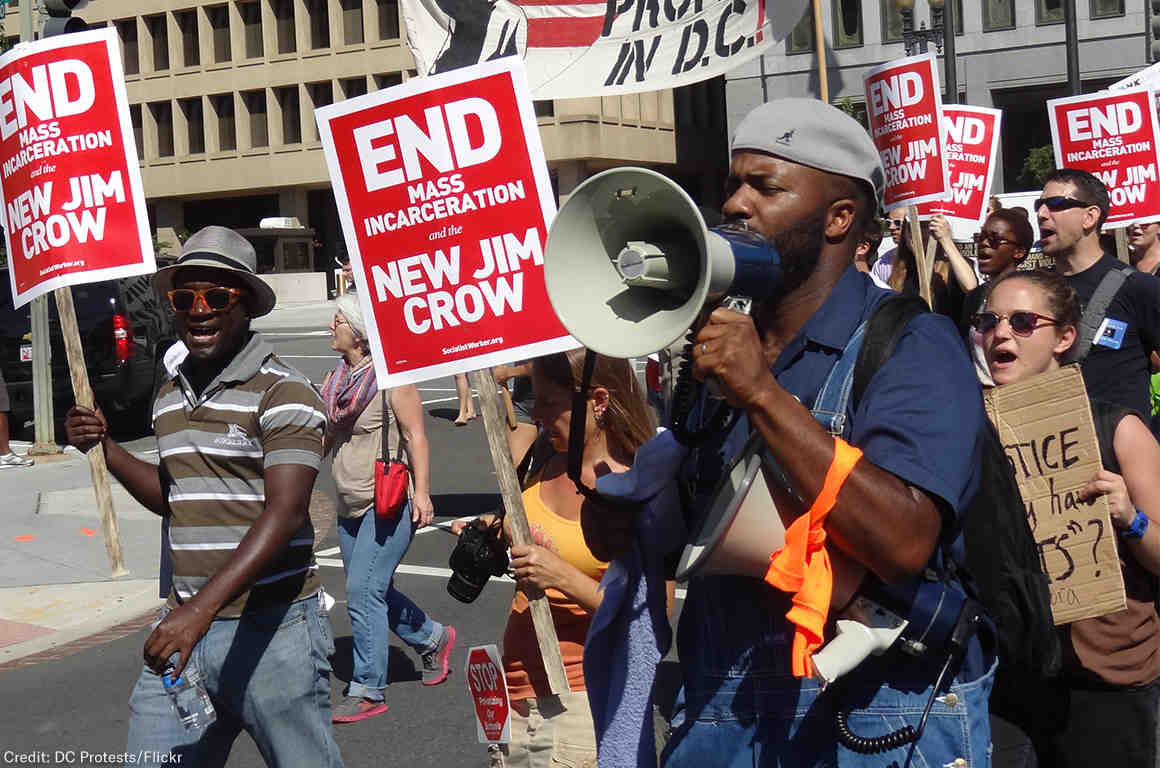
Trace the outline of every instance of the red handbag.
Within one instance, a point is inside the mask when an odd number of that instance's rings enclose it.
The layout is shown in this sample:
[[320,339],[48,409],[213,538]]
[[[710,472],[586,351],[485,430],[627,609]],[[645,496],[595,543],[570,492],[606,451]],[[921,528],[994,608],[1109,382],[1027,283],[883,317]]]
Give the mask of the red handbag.
[[[410,477],[409,467],[402,461],[402,441],[400,440],[396,457],[390,459],[387,453],[387,436],[384,434],[383,457],[376,459],[374,477],[374,505],[376,517],[385,520],[394,520],[404,507],[408,499],[408,489]],[[384,415],[386,412],[386,399],[384,394]]]

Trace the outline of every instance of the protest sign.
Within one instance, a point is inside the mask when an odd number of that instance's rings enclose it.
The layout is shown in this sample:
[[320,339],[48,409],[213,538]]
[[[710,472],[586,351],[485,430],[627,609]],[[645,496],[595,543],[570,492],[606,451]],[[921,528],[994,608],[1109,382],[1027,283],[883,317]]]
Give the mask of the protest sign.
[[946,216],[957,240],[965,240],[977,232],[984,219],[995,166],[1002,112],[994,109],[957,105],[944,105],[942,109],[942,146],[946,159],[950,189],[946,199],[918,205],[919,217],[926,218],[939,213]]
[[319,109],[316,114],[361,305],[368,320],[368,335],[381,387],[408,384],[577,347],[551,309],[543,279],[543,243],[556,206],[521,62],[510,57],[410,82]]
[[437,74],[509,54],[524,60],[535,99],[575,98],[674,88],[718,76],[760,56],[794,29],[808,4],[806,0],[774,3],[770,0],[706,0],[657,3],[653,0],[509,0],[466,2],[458,0],[402,0],[402,13],[407,33],[407,41],[420,74]]
[[1079,491],[1103,467],[1089,403],[1080,368],[1074,365],[1021,382],[991,389],[985,394],[986,411],[999,432],[1007,457],[1012,464],[1027,511],[1028,521],[1039,552],[1042,567],[1049,579],[1053,614],[1056,625],[1103,615],[1125,608],[1125,590],[1107,500],[1103,496],[1081,501]]
[[940,132],[942,105],[935,57],[932,53],[892,61],[870,70],[863,79],[871,136],[881,156],[885,174],[884,207],[888,210],[917,203],[943,200],[950,187],[947,177],[946,159],[942,148]]
[[19,45],[0,58],[0,185],[14,305],[18,307],[55,288],[156,271],[116,33],[112,28],[54,37]]
[[1160,220],[1160,187],[1157,183],[1158,151],[1160,144],[1160,130],[1154,106],[1154,92],[1146,87],[1049,100],[1047,105],[1056,166],[1086,170],[1102,179],[1108,190],[1111,210],[1103,227],[1107,229]]
[[509,695],[497,646],[491,645],[470,647],[465,669],[465,676],[476,714],[477,736],[480,743],[510,743],[511,728]]

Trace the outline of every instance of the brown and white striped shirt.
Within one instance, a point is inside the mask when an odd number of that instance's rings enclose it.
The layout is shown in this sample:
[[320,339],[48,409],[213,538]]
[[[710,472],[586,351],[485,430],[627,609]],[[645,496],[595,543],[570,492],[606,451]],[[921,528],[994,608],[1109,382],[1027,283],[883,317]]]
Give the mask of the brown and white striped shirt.
[[[168,600],[172,608],[188,599],[231,559],[239,543],[265,509],[264,469],[281,464],[299,464],[319,468],[325,423],[322,401],[306,376],[282,362],[257,332],[229,364],[198,397],[181,371],[161,387],[153,411],[163,484],[171,513],[169,535],[172,554],[174,588]],[[297,600],[318,592],[319,582],[313,556],[314,528],[309,520],[292,538],[286,550],[249,589],[219,611],[218,617],[236,617],[246,610]]]

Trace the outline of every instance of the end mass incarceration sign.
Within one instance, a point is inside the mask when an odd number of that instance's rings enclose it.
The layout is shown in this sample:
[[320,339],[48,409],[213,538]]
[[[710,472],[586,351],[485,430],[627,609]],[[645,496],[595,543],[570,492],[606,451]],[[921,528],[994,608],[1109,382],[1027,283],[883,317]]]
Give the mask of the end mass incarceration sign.
[[407,384],[577,347],[551,309],[543,279],[543,244],[556,207],[521,61],[511,57],[424,78],[319,109],[316,116],[363,310],[369,319],[368,335],[381,387]]
[[1157,174],[1160,131],[1154,107],[1154,94],[1150,88],[1142,87],[1052,100],[1047,102],[1056,165],[1088,171],[1101,179],[1109,190],[1110,208],[1105,228],[1125,227],[1133,223],[1160,220],[1160,187]]
[[113,29],[68,34],[18,46],[0,58],[0,190],[13,300],[16,308],[58,287],[155,272],[155,264],[135,146],[131,129],[120,54]]

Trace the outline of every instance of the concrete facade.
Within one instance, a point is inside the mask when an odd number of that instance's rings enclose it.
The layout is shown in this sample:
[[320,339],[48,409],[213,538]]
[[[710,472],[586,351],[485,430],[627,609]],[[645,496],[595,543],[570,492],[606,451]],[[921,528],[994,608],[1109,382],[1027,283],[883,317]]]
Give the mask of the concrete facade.
[[[395,0],[100,0],[76,13],[92,27],[115,27],[125,61],[127,89],[152,223],[172,257],[178,251],[177,237],[212,222],[241,229],[258,227],[260,217],[292,217],[316,235],[310,251],[314,271],[332,273],[335,259],[345,252],[312,109],[417,77]],[[660,91],[617,97],[536,102],[543,144],[560,197],[566,197],[575,186],[598,170],[631,163],[671,171],[677,159],[672,91]],[[29,0],[21,0],[5,17],[5,37],[16,39]]]
[[[1065,36],[1060,0],[961,0],[961,24],[955,41],[959,103],[1005,109],[1000,167],[995,178],[995,192],[1019,189],[1018,175],[1029,148],[1051,143],[1044,100],[1067,95]],[[863,75],[870,68],[905,55],[895,0],[823,0],[822,9],[830,101],[860,109],[864,104]],[[1084,92],[1095,91],[1146,66],[1145,0],[1076,0],[1080,71]],[[738,68],[727,74],[726,97],[730,133],[749,110],[765,101],[788,96],[816,96],[820,93],[816,54],[803,43],[813,37],[811,22],[800,24],[796,35],[753,63]],[[913,26],[930,25],[931,13],[926,0],[916,0]],[[940,55],[940,66],[945,73],[945,59]]]

